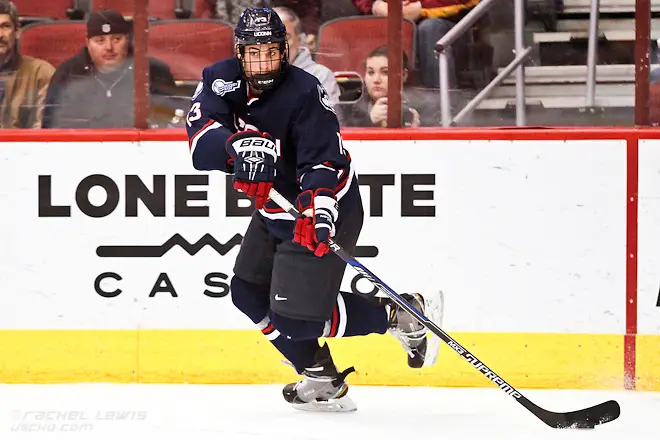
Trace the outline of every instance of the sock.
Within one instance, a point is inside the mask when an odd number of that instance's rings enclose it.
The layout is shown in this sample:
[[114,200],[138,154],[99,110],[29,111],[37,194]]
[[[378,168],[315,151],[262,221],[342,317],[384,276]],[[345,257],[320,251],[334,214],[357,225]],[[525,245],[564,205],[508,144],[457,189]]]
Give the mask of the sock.
[[382,334],[386,333],[389,326],[389,320],[387,312],[384,306],[369,298],[359,295],[346,292],[340,292],[331,319],[327,321],[322,336],[332,338],[366,335],[373,333]]
[[340,292],[330,320],[322,322],[292,319],[273,313],[269,308],[269,289],[265,286],[261,286],[233,277],[231,284],[232,300],[238,309],[244,313],[254,322],[264,335],[287,360],[292,363],[299,374],[305,368],[314,365],[314,355],[320,346],[318,342],[319,337],[334,338],[367,335],[372,333],[385,334],[389,325],[388,315],[384,306],[366,297],[346,292]]
[[[315,336],[303,340],[290,338],[282,334],[271,322],[272,313],[269,309],[269,290],[267,286],[260,286],[243,280],[235,276],[231,280],[231,292],[233,304],[255,323],[262,333],[289,362],[291,362],[299,374],[305,368],[314,365],[314,355],[320,346]],[[322,329],[324,324],[320,322],[318,328]],[[318,329],[315,333],[322,333]]]

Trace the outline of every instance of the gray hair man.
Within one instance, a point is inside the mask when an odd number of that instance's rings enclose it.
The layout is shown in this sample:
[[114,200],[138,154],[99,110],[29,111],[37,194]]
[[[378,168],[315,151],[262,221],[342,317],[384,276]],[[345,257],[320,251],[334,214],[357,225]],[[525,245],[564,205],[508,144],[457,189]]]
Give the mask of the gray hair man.
[[291,64],[306,71],[311,74],[317,77],[319,81],[328,93],[332,106],[338,102],[341,93],[337,82],[333,72],[327,67],[317,63],[312,58],[311,52],[306,45],[306,36],[302,31],[302,26],[301,21],[297,14],[289,8],[283,7],[272,8],[280,17],[285,25],[287,33],[287,40],[289,48],[289,57]]
[[0,0],[0,128],[41,128],[47,91],[51,79],[55,71],[54,67],[44,60],[20,54],[18,43],[20,31],[19,13],[14,3],[8,0]]

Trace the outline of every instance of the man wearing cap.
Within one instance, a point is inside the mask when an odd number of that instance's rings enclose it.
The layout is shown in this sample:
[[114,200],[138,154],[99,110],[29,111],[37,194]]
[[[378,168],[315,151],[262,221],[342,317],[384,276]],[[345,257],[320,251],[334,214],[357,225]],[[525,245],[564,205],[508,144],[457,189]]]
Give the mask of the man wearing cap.
[[51,64],[43,60],[20,54],[17,45],[17,38],[20,32],[17,7],[10,1],[6,0],[0,0],[0,128],[41,128],[42,119],[47,88],[50,80],[55,70]]
[[[59,65],[49,86],[43,124],[44,128],[119,128],[134,127],[134,112],[133,97],[134,93],[133,52],[130,36],[131,26],[118,11],[110,10],[103,10],[90,15],[87,24],[87,43],[79,53]],[[149,59],[150,95],[172,95],[176,86],[169,68],[160,61]],[[165,121],[150,121],[157,123]]]

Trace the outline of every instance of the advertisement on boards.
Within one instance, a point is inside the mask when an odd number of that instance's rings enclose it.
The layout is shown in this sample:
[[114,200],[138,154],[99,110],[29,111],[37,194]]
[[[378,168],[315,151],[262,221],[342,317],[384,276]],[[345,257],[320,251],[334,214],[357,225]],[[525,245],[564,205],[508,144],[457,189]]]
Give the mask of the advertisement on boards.
[[[365,221],[356,256],[398,292],[443,289],[446,299],[446,326],[463,331],[621,332],[625,322],[621,299],[625,291],[625,160],[624,141],[355,141],[344,143],[355,161],[365,207]],[[221,173],[204,173],[193,170],[185,142],[60,143],[10,144],[0,146],[0,203],[5,213],[0,236],[2,243],[0,278],[5,293],[0,300],[0,320],[5,328],[125,329],[140,328],[252,328],[252,324],[234,308],[228,296],[234,261],[251,214],[251,204],[231,188],[231,179]],[[368,293],[375,289],[348,268],[342,289]]]
[[638,243],[638,334],[660,335],[660,140],[640,140],[639,145]]

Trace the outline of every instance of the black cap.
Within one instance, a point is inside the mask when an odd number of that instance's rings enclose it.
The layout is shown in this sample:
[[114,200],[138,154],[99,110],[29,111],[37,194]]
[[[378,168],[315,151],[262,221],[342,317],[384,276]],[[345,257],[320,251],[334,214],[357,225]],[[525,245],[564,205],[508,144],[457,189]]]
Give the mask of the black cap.
[[114,34],[129,34],[131,30],[131,24],[124,18],[122,14],[114,10],[102,10],[91,14],[87,22],[87,37],[91,38],[96,36]]

